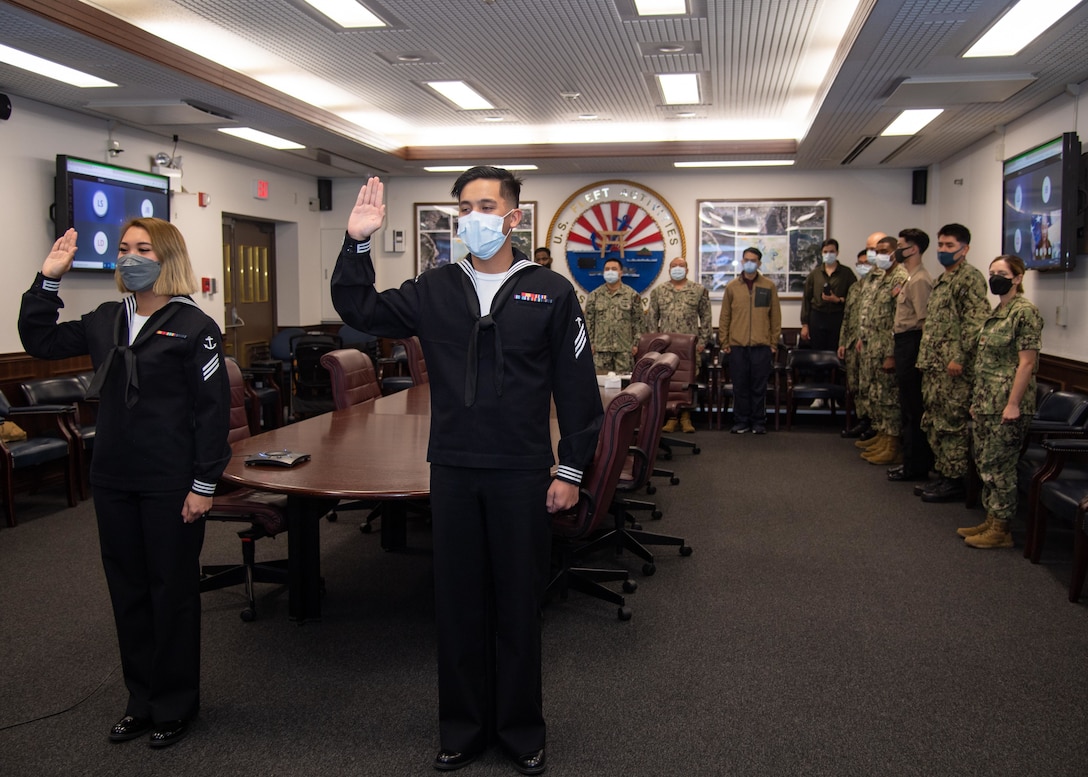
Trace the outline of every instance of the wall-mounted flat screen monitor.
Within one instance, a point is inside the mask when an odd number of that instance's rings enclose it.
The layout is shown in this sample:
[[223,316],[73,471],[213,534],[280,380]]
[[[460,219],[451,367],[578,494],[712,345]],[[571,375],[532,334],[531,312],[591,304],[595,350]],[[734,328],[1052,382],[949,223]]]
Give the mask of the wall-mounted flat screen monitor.
[[165,176],[64,155],[57,155],[55,224],[57,237],[73,226],[78,231],[78,247],[72,269],[113,273],[116,265],[121,228],[128,219],[138,217],[155,217],[169,221],[170,179]]
[[1069,271],[1075,266],[1078,243],[1077,233],[1080,222],[1078,203],[1081,158],[1080,143],[1076,133],[1069,132],[1060,137],[1012,157],[1003,163],[1003,253],[1020,256],[1027,268],[1043,271]]

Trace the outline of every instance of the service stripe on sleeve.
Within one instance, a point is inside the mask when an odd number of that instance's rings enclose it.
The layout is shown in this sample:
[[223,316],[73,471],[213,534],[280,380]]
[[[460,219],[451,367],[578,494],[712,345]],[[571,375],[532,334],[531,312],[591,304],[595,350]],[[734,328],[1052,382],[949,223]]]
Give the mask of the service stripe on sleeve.
[[204,382],[208,381],[218,370],[220,366],[219,354],[215,354],[202,368]]

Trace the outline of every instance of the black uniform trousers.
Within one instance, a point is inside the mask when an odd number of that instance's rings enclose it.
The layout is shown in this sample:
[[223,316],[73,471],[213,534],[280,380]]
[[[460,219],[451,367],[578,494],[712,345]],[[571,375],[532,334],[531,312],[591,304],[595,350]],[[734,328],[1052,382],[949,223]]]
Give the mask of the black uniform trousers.
[[431,498],[439,672],[440,748],[469,753],[481,752],[495,740],[516,757],[545,747],[545,727],[542,708],[541,654],[541,605],[549,574],[551,529],[545,498],[552,479],[547,469],[513,470],[463,468],[431,464]]
[[125,714],[162,723],[196,716],[199,706],[200,627],[199,557],[204,537],[205,520],[184,524],[180,513],[189,489],[169,492],[145,493],[116,490],[95,486],[93,491],[103,565],[113,607],[124,678],[130,695]]
[[809,314],[809,331],[811,348],[817,350],[824,350],[837,351],[840,332],[844,316],[843,311],[827,312],[812,309]]
[[768,383],[773,367],[773,349],[765,344],[755,346],[732,346],[728,355],[730,376],[733,385],[734,401],[734,423],[745,425],[764,425],[766,421],[766,398]]
[[918,329],[895,334],[893,352],[895,363],[895,372],[900,398],[902,433],[901,440],[904,472],[913,475],[927,474],[932,469],[934,458],[926,437],[920,426],[924,409],[921,372],[916,366],[922,332]]

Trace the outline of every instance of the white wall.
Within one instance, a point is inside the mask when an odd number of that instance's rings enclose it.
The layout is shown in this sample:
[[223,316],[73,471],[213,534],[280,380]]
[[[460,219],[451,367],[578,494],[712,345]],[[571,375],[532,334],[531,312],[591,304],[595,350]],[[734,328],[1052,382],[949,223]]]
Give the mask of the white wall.
[[[584,186],[608,179],[630,179],[659,193],[677,213],[684,232],[689,264],[697,254],[696,200],[830,197],[830,233],[842,243],[842,256],[850,261],[869,233],[878,230],[893,234],[906,227],[920,227],[933,237],[941,223],[962,221],[975,234],[969,259],[983,270],[999,251],[1001,228],[1001,159],[1077,128],[1076,103],[1065,95],[1008,128],[1003,141],[996,135],[931,169],[928,205],[911,205],[911,171],[796,171],[788,169],[688,172],[674,175],[629,173],[559,176],[526,174],[522,198],[538,202],[537,243],[546,243],[549,222],[566,199]],[[313,177],[253,165],[216,152],[185,146],[184,134],[178,152],[184,156],[184,187],[191,193],[174,195],[172,218],[186,237],[197,275],[221,279],[221,221],[223,212],[277,221],[278,324],[309,325],[330,318],[327,273],[332,261],[328,246],[337,244],[362,180],[335,179],[332,212],[310,212],[308,202],[317,192]],[[6,311],[8,325],[0,328],[0,353],[22,351],[14,325],[21,292],[27,288],[54,239],[47,208],[53,199],[54,157],[58,152],[106,160],[107,123],[15,97],[11,119],[0,123],[0,169],[5,172],[0,198],[0,229],[7,239],[4,263],[0,264],[0,310]],[[1045,352],[1088,362],[1087,259],[1074,273],[1055,275],[1028,274],[1027,290],[1046,318]],[[385,255],[380,238],[375,242],[379,287],[393,287],[415,274],[413,204],[450,201],[451,174],[387,179],[388,226],[406,230],[407,252]],[[61,317],[71,318],[118,294],[110,277],[72,274],[65,279],[61,292],[67,306]],[[114,161],[125,166],[147,169],[155,152],[171,149],[170,139],[119,127],[113,133],[127,151]],[[221,296],[196,295],[204,310],[223,323]],[[251,194],[255,177],[271,182],[271,199],[259,202]],[[785,326],[799,326],[799,301],[783,301]],[[1070,311],[1066,328],[1054,325],[1055,308],[1061,303]],[[933,246],[924,258],[932,275],[939,271]],[[198,208],[195,192],[211,193],[211,207]]]

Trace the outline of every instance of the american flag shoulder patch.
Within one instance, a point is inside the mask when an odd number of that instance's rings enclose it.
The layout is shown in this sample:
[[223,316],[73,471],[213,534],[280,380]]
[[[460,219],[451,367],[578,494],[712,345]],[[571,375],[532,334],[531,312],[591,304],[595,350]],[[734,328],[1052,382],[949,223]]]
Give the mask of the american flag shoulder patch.
[[587,344],[587,333],[585,323],[582,317],[576,317],[577,330],[575,337],[574,347],[576,359],[580,357]]
[[546,294],[530,292],[518,292],[513,296],[514,300],[536,303],[549,304],[553,304],[553,299]]
[[203,378],[206,383],[218,370],[220,366],[220,359],[217,352],[202,368]]

